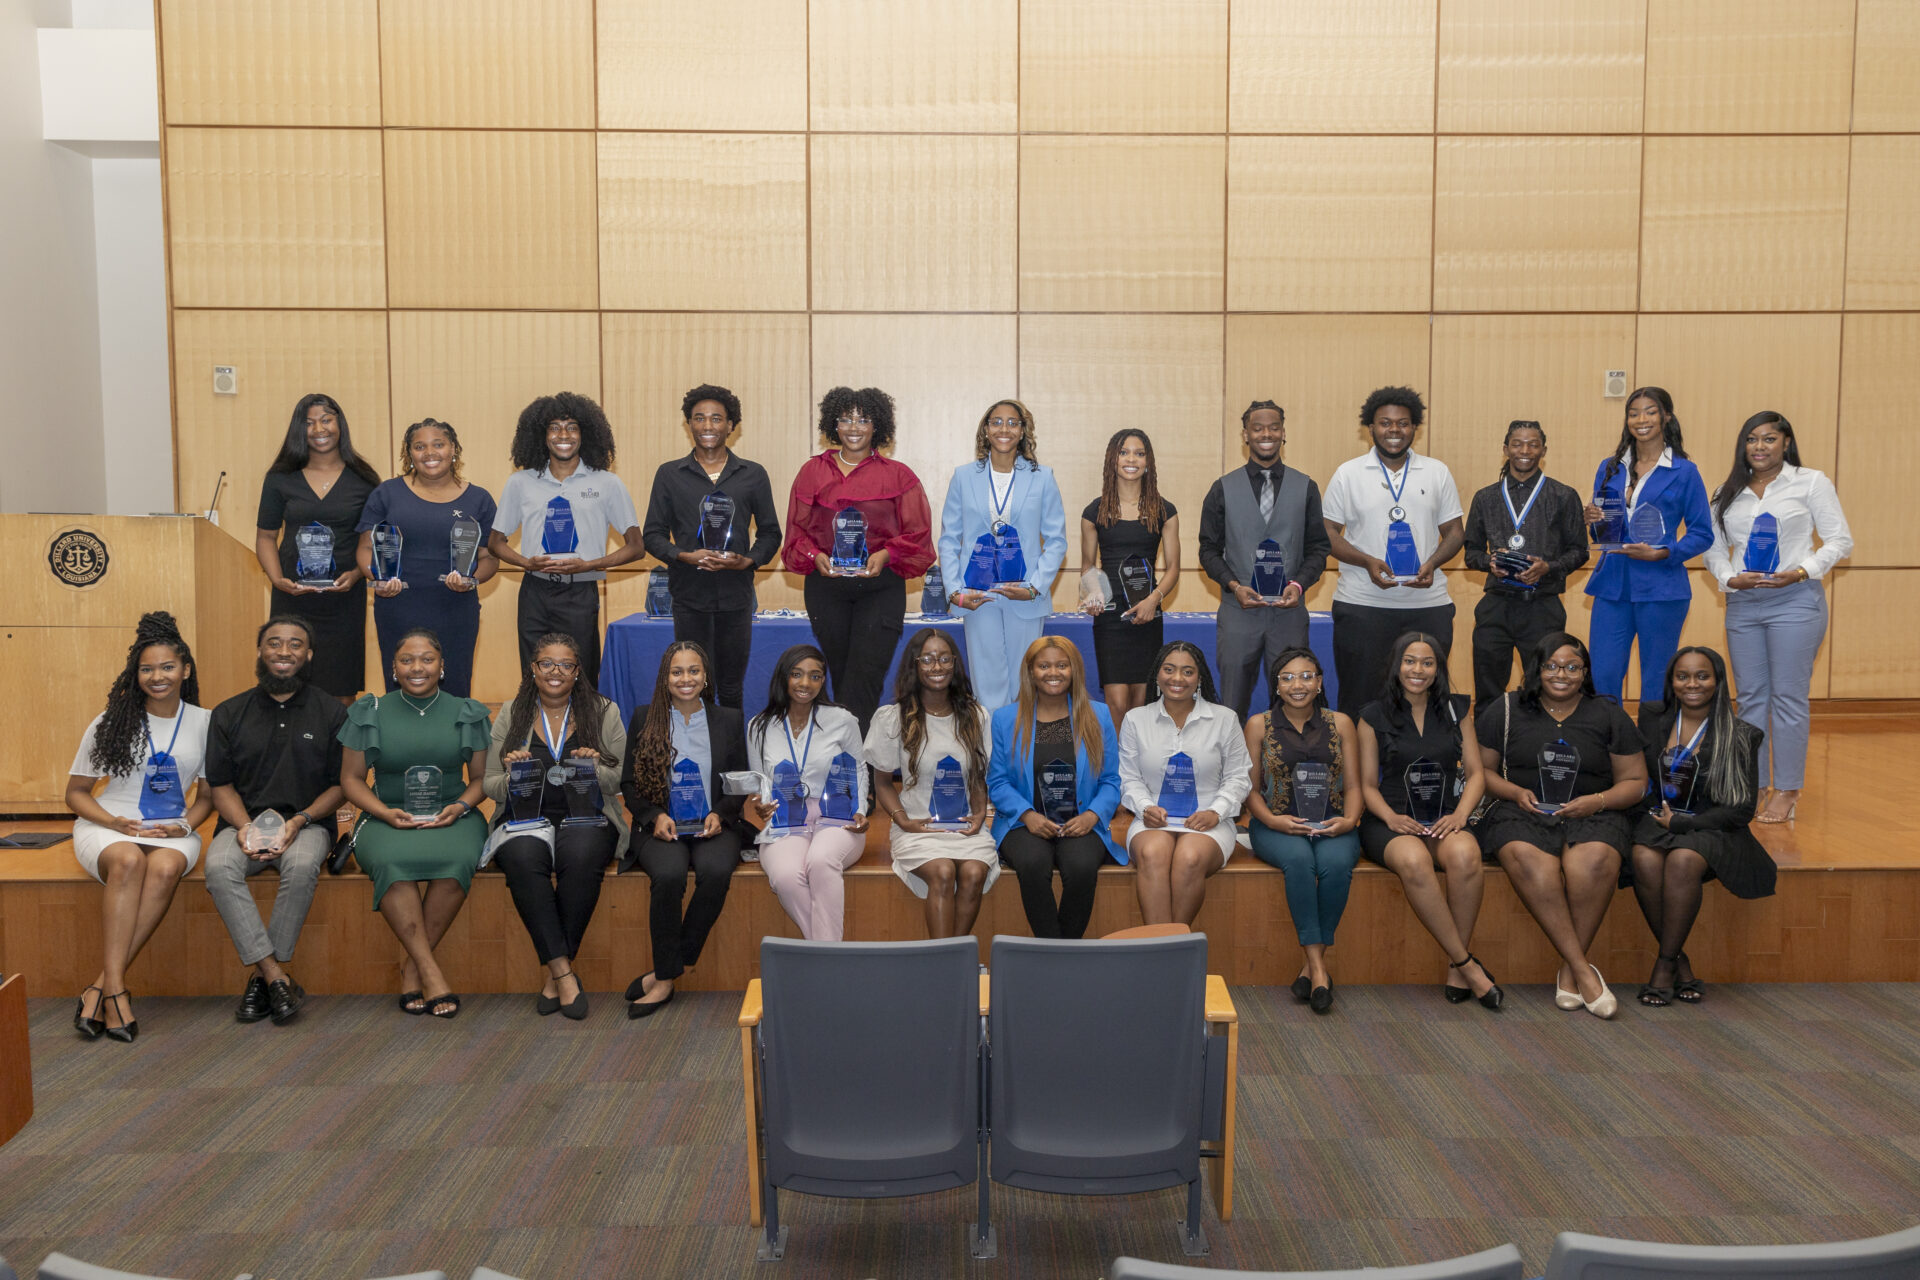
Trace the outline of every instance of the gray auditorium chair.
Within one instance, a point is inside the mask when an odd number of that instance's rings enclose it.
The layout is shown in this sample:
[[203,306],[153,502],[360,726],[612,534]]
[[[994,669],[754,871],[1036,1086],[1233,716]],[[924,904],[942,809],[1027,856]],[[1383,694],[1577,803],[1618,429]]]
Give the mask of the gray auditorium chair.
[[1524,1273],[1522,1256],[1511,1243],[1473,1255],[1431,1263],[1351,1270],[1273,1271],[1218,1270],[1157,1263],[1126,1257],[1117,1258],[1108,1271],[1108,1280],[1291,1280],[1522,1280]]
[[1208,1116],[1218,1117],[1227,1075],[1223,1049],[1210,1054],[1205,1016],[1206,940],[1203,934],[1142,940],[1062,941],[999,936],[993,939],[988,1054],[990,1165],[992,1181],[1024,1189],[1065,1194],[1123,1195],[1185,1185],[1189,1195],[1182,1248],[1191,1257],[1208,1251],[1201,1223],[1201,1144]]
[[1852,1241],[1788,1246],[1703,1246],[1632,1241],[1567,1232],[1558,1234],[1547,1264],[1546,1280],[1690,1280],[1694,1277],[1792,1277],[1796,1280],[1910,1280],[1920,1273],[1920,1225],[1900,1232]]
[[[133,1273],[97,1266],[57,1252],[51,1254],[41,1263],[38,1273],[41,1280],[160,1280],[142,1273]],[[13,1273],[0,1261],[0,1280],[13,1280]],[[440,1273],[430,1273],[438,1280],[446,1280]],[[252,1280],[251,1275],[243,1275],[237,1280]]]
[[0,1256],[0,1280],[17,1280],[15,1273],[11,1267],[5,1260],[4,1256]]
[[516,1278],[497,1271],[485,1266],[478,1266],[472,1273],[470,1280],[518,1280]]
[[[832,943],[770,938],[762,942],[759,1016],[750,1051],[758,1082],[765,1231],[757,1256],[765,1262],[783,1257],[787,1229],[778,1223],[779,1190],[834,1197],[876,1198],[921,1194],[966,1186],[983,1178],[980,1084],[981,1026],[977,943],[965,937],[923,942]],[[975,1256],[993,1256],[994,1235],[984,1216],[971,1232]],[[751,1025],[745,1004],[741,1024]]]

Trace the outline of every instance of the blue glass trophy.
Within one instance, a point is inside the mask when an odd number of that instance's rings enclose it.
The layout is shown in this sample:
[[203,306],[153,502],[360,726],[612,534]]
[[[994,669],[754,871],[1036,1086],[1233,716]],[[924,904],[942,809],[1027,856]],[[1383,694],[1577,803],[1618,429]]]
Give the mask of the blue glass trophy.
[[1317,828],[1325,825],[1331,802],[1331,770],[1328,764],[1306,760],[1293,766],[1291,778],[1291,813],[1307,826]]
[[1755,517],[1745,546],[1743,565],[1747,572],[1771,576],[1779,571],[1780,558],[1778,520],[1772,513],[1763,513]]
[[1579,752],[1563,738],[1542,746],[1537,754],[1536,808],[1549,815],[1557,812],[1574,798],[1581,762]]
[[512,761],[508,766],[508,778],[507,785],[509,818],[505,825],[509,831],[522,831],[537,828],[545,824],[541,811],[546,783],[544,771],[535,759]]
[[995,525],[992,536],[995,544],[997,569],[995,586],[1025,586],[1028,568],[1017,529],[1010,523],[1000,522]]
[[577,549],[580,542],[571,505],[564,496],[556,495],[547,503],[542,536],[542,552],[548,555],[572,555]]
[[701,497],[699,508],[699,541],[702,550],[719,553],[729,552],[736,508],[733,499],[723,491],[717,489]]
[[673,614],[669,570],[664,567],[655,567],[649,574],[645,605],[647,615],[652,618],[669,618]]
[[296,581],[298,585],[315,588],[331,588],[334,581],[333,533],[327,526],[315,521],[302,526],[294,532]]
[[830,560],[831,572],[837,576],[860,576],[865,571],[869,555],[866,534],[868,524],[863,513],[856,508],[849,507],[837,512],[833,518],[834,537]]
[[1593,496],[1593,505],[1600,511],[1600,519],[1590,526],[1590,541],[1593,551],[1602,552],[1622,550],[1630,541],[1627,529],[1627,505],[1624,497],[1608,488],[1597,488]]
[[385,521],[375,525],[371,531],[371,561],[372,577],[375,582],[399,579],[404,541],[401,530],[395,525]]
[[1157,801],[1158,806],[1165,812],[1168,826],[1177,828],[1185,826],[1185,820],[1197,811],[1196,779],[1192,758],[1187,752],[1179,751],[1168,758]]
[[821,826],[851,827],[856,819],[856,801],[859,763],[851,753],[841,752],[831,758],[820,807],[820,822]]
[[1390,575],[1400,584],[1411,582],[1420,575],[1421,562],[1414,536],[1409,524],[1403,519],[1394,519],[1389,524],[1386,536],[1384,560]]
[[1056,757],[1042,767],[1040,793],[1037,798],[1042,817],[1059,824],[1066,824],[1078,814],[1076,767],[1075,762]]
[[167,750],[157,750],[149,731],[147,735],[147,755],[143,765],[143,784],[140,791],[139,806],[141,819],[149,821],[162,821],[185,818],[186,800],[177,762],[172,752],[185,718],[184,708],[176,717],[174,731]]
[[449,531],[450,571],[470,581],[474,576],[482,538],[482,529],[477,521],[455,509]]
[[774,812],[767,824],[769,829],[783,835],[803,829],[806,821],[806,787],[798,767],[791,760],[782,760],[775,764],[772,774]]
[[934,765],[930,788],[928,829],[940,831],[962,831],[969,825],[969,805],[964,769],[952,755],[944,755]]
[[1275,539],[1265,539],[1257,545],[1254,552],[1250,586],[1254,593],[1267,602],[1278,602],[1284,594],[1287,583],[1286,568],[1282,551]]
[[704,828],[710,809],[707,790],[698,762],[689,757],[681,757],[672,767],[669,779],[669,815],[673,821],[677,833],[682,835],[697,834]]
[[984,534],[978,537],[969,554],[967,563],[963,573],[963,585],[969,591],[984,593],[989,592],[996,583],[999,565],[999,552],[992,535]]
[[920,613],[924,617],[949,617],[949,603],[940,566],[936,563],[928,567],[923,584]]

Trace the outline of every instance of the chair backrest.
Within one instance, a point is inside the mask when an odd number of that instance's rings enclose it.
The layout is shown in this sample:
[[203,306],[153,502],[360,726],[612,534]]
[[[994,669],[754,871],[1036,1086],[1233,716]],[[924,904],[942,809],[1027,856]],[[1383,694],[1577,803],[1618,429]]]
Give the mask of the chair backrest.
[[98,1266],[56,1252],[51,1254],[41,1263],[38,1273],[42,1280],[159,1280],[144,1273],[131,1273]]
[[1190,1182],[1198,1177],[1205,1067],[1205,934],[1119,941],[1064,941],[996,936],[992,948],[992,984],[989,1026],[991,1166],[993,1180],[1032,1189],[1085,1194],[1123,1194]]
[[767,1177],[775,1187],[832,1196],[913,1194],[971,1184],[978,1170],[980,1032],[977,943],[970,937],[920,942],[830,943],[768,938],[761,945],[764,1010],[760,1027]]
[[0,1280],[17,1280],[15,1273],[9,1264],[5,1260],[4,1256],[0,1256]]
[[1546,1280],[1689,1280],[1693,1277],[1793,1277],[1797,1280],[1910,1280],[1920,1273],[1920,1225],[1900,1232],[1865,1239],[1819,1244],[1776,1246],[1702,1246],[1631,1241],[1566,1232],[1557,1235],[1547,1266]]
[[1431,1263],[1354,1270],[1274,1271],[1218,1270],[1157,1263],[1128,1257],[1117,1258],[1108,1271],[1108,1280],[1305,1280],[1521,1280],[1524,1275],[1523,1259],[1515,1246],[1508,1244],[1473,1255]]
[[477,1266],[471,1275],[470,1280],[516,1280],[516,1278],[497,1271],[485,1266]]

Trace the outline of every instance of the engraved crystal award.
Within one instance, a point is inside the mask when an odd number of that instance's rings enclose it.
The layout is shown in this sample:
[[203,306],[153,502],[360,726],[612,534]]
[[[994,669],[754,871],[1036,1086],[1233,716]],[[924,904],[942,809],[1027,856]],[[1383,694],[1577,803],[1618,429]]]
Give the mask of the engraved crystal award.
[[952,755],[943,755],[934,765],[930,787],[928,828],[940,831],[962,831],[969,825],[969,799],[966,793],[965,774],[961,765]]
[[1423,757],[1408,766],[1403,774],[1409,806],[1408,816],[1425,828],[1430,828],[1440,820],[1444,810],[1445,770],[1438,762]]
[[1254,552],[1250,586],[1254,593],[1267,602],[1279,602],[1287,586],[1286,568],[1281,548],[1276,540],[1270,538],[1258,543]]
[[1747,572],[1771,576],[1779,571],[1780,557],[1778,519],[1771,513],[1760,513],[1753,521],[1744,551],[1743,566]]
[[1149,560],[1144,555],[1133,555],[1122,559],[1117,573],[1122,593],[1128,607],[1136,606],[1154,590],[1155,584],[1153,569]]
[[1594,491],[1593,504],[1600,512],[1600,519],[1590,526],[1590,543],[1595,552],[1619,551],[1628,544],[1627,519],[1627,505],[1624,497],[1602,486]]
[[564,496],[556,495],[547,504],[544,520],[542,538],[542,552],[548,555],[571,555],[578,549],[579,540],[574,516],[570,503]]
[[400,573],[402,552],[404,540],[401,530],[392,523],[382,522],[375,525],[371,532],[371,557],[372,577],[377,582],[397,579]]
[[249,853],[257,853],[269,850],[284,830],[286,822],[276,811],[269,809],[253,818],[247,829],[243,850]]
[[1168,828],[1183,828],[1186,819],[1197,811],[1196,779],[1192,757],[1181,750],[1168,758],[1157,801],[1158,806],[1165,812]]
[[330,588],[334,582],[333,533],[327,526],[315,521],[302,526],[294,532],[296,581],[298,585],[316,588]]
[[595,757],[570,757],[564,761],[565,787],[568,815],[563,821],[562,826],[603,826],[608,821],[602,810],[603,800],[597,774]]
[[856,820],[856,802],[859,764],[851,753],[839,752],[831,758],[820,807],[820,822],[822,826],[851,827]]
[[664,567],[656,567],[649,572],[645,601],[646,615],[651,618],[667,618],[673,615],[669,570]]
[[841,510],[833,518],[834,535],[829,564],[835,576],[859,576],[864,572],[869,556],[867,541],[867,521],[863,513],[856,508],[849,507]]
[[702,497],[699,504],[700,548],[705,551],[724,553],[729,550],[736,508],[733,499],[723,491],[716,489]]
[[1306,760],[1293,766],[1291,793],[1293,815],[1309,826],[1317,828],[1325,825],[1331,798],[1331,770],[1329,765]]
[[792,761],[782,760],[775,764],[772,775],[773,804],[774,810],[767,827],[781,835],[802,829],[806,821],[805,800],[806,788],[798,768]]
[[925,618],[949,617],[949,603],[940,566],[936,563],[929,566],[923,582],[920,613]]
[[511,762],[508,766],[508,778],[507,785],[509,818],[505,825],[508,830],[519,831],[540,827],[545,821],[541,814],[546,782],[544,772],[536,760],[530,759]]
[[703,830],[710,810],[707,789],[698,762],[689,757],[681,757],[672,767],[669,782],[669,814],[679,835],[696,834]]
[[1078,813],[1076,771],[1076,762],[1055,757],[1042,767],[1039,801],[1041,815],[1054,823],[1064,824],[1072,820]]
[[1578,750],[1561,738],[1542,746],[1537,755],[1536,807],[1546,814],[1553,814],[1573,799],[1577,785],[1581,762]]
[[442,797],[442,770],[436,766],[416,765],[406,769],[402,775],[403,808],[406,813],[417,818],[433,818],[445,807]]
[[481,525],[455,508],[449,531],[450,571],[466,579],[473,578],[482,539]]

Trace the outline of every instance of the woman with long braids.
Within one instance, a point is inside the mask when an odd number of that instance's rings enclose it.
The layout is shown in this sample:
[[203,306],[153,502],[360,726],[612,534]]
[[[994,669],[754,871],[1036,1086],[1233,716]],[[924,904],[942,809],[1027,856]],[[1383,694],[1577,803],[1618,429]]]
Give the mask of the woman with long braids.
[[[584,665],[579,643],[567,634],[540,635],[514,700],[493,722],[483,790],[496,805],[488,847],[504,874],[514,903],[545,971],[535,1011],[542,1016],[558,1012],[575,1021],[587,1017],[587,999],[572,966],[599,898],[607,864],[626,850],[629,832],[618,796],[626,733],[616,704],[597,693]],[[566,824],[570,813],[562,761],[592,760],[600,792],[603,824]],[[538,827],[518,831],[508,828],[510,766],[531,761],[542,777]]]
[[[110,689],[105,710],[88,725],[71,768],[64,801],[76,817],[71,838],[77,860],[90,876],[103,883],[103,970],[78,1000],[73,1025],[84,1038],[133,1042],[138,1032],[125,973],[167,912],[180,878],[196,863],[202,845],[196,829],[213,812],[210,790],[201,779],[210,713],[197,705],[199,692],[192,654],[170,613],[155,612],[142,615],[123,669]],[[103,777],[107,785],[96,795],[93,787]]]
[[[357,527],[367,500],[381,480],[375,469],[355,452],[345,412],[331,396],[311,392],[296,403],[284,442],[263,481],[256,525],[255,553],[273,588],[268,617],[290,615],[304,618],[315,637],[309,667],[312,685],[349,703],[364,687],[366,580],[356,561]],[[319,545],[324,530],[325,564],[301,566],[301,542]]]
[[1127,713],[1119,733],[1121,804],[1136,815],[1125,840],[1136,872],[1136,891],[1145,924],[1192,923],[1204,901],[1207,879],[1224,867],[1235,849],[1237,817],[1251,788],[1251,761],[1238,718],[1218,700],[1210,669],[1199,647],[1179,640],[1161,648],[1147,692],[1151,701]]
[[[1106,446],[1101,495],[1083,510],[1081,522],[1082,565],[1099,568],[1107,580],[1108,608],[1090,607],[1098,678],[1111,714],[1120,720],[1147,701],[1147,687],[1164,641],[1163,602],[1178,584],[1180,568],[1178,509],[1159,494],[1154,448],[1146,433],[1132,428],[1115,432]],[[1131,599],[1121,579],[1121,565],[1132,557],[1142,558],[1154,573],[1154,586],[1142,597]]]
[[[481,606],[476,589],[495,574],[499,563],[487,548],[496,508],[491,494],[462,480],[460,441],[452,425],[428,417],[407,427],[402,440],[400,476],[380,484],[368,498],[356,528],[361,536],[357,556],[361,571],[373,580],[375,624],[389,692],[397,687],[394,662],[401,637],[416,629],[431,630],[438,638],[445,659],[441,687],[456,699],[469,696]],[[399,577],[380,581],[373,569],[373,529],[387,523],[400,530],[402,542]],[[470,575],[452,571],[451,530],[457,517],[479,523],[479,550]]]
[[[709,932],[721,914],[744,843],[755,834],[742,818],[743,797],[724,793],[721,775],[748,769],[742,711],[716,702],[716,683],[706,651],[696,641],[676,640],[662,656],[651,702],[636,709],[627,738],[628,750],[621,774],[621,789],[634,820],[636,836],[623,871],[636,861],[650,878],[649,929],[653,966],[626,988],[629,1019],[649,1017],[673,998],[675,981],[699,959]],[[689,870],[695,882],[691,900],[686,897]]]
[[[865,740],[865,758],[873,767],[879,807],[890,816],[892,866],[897,876],[923,901],[929,938],[959,937],[971,931],[984,894],[998,877],[1000,861],[991,836],[982,831],[988,816],[986,777],[990,735],[990,713],[973,695],[966,665],[949,635],[926,627],[908,643],[896,677],[894,702],[878,709]],[[935,813],[936,786],[943,797]]]
[[1639,721],[1652,788],[1646,811],[1635,820],[1628,871],[1637,901],[1659,946],[1653,972],[1637,996],[1641,1004],[1660,1008],[1675,1000],[1700,1003],[1705,990],[1684,953],[1685,942],[1701,906],[1704,881],[1717,879],[1738,898],[1769,897],[1775,890],[1776,866],[1749,828],[1758,796],[1757,766],[1764,732],[1733,712],[1726,666],[1720,655],[1709,647],[1689,646],[1680,650],[1667,667],[1662,702],[1641,704]]

